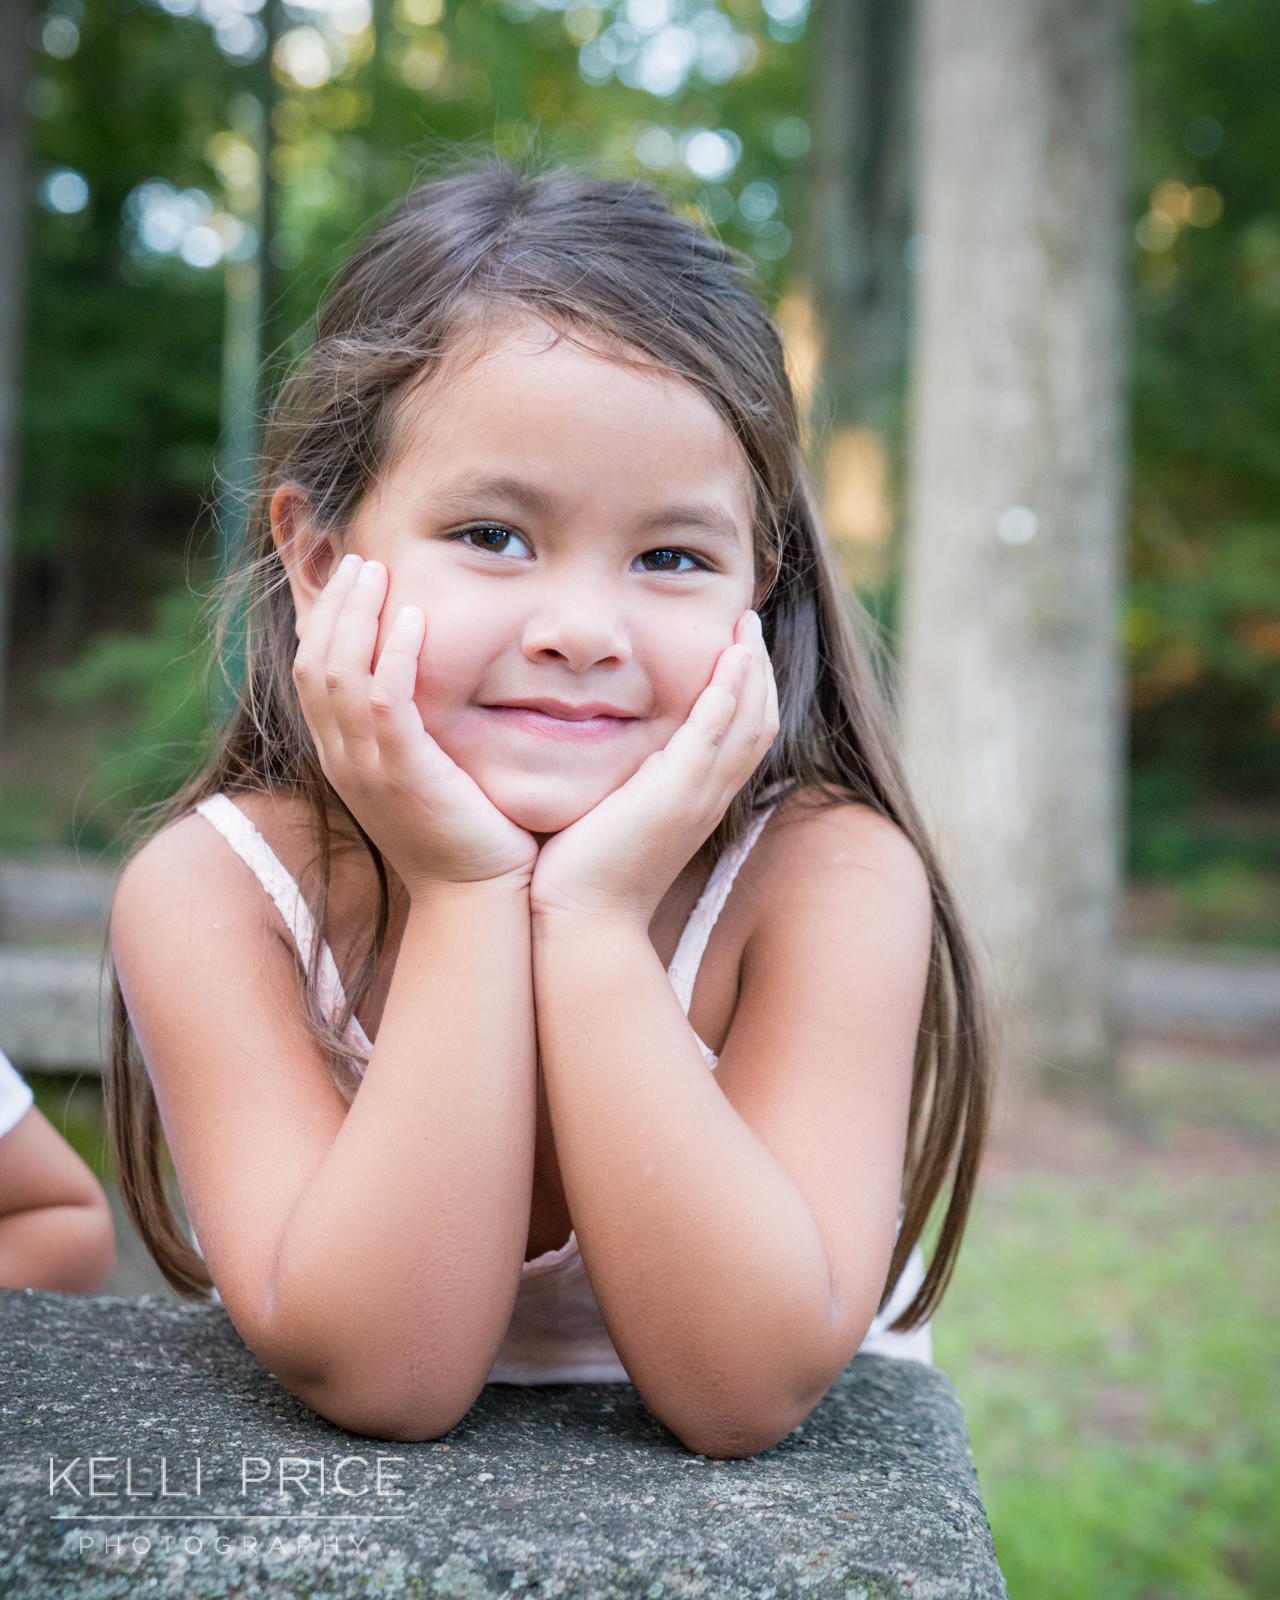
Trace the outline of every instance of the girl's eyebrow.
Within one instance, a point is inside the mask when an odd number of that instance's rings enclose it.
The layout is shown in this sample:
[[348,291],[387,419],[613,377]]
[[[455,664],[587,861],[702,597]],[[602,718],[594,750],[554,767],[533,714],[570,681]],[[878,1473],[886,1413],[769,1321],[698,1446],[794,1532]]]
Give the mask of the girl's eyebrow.
[[[435,497],[438,505],[459,511],[471,508],[477,500],[501,500],[532,516],[550,520],[563,515],[566,509],[564,501],[554,493],[521,479],[509,476],[473,475],[443,489]],[[661,509],[643,518],[638,525],[641,531],[655,535],[683,528],[695,528],[717,542],[736,545],[740,542],[741,532],[731,515],[710,504],[675,504]]]
[[564,510],[563,502],[552,493],[526,481],[508,476],[473,475],[446,487],[433,497],[443,506],[461,509],[469,507],[477,500],[502,500],[531,515],[551,519]]
[[646,533],[655,534],[686,528],[695,528],[718,543],[737,545],[741,542],[740,529],[731,516],[712,505],[678,505],[664,508],[643,519],[638,526]]

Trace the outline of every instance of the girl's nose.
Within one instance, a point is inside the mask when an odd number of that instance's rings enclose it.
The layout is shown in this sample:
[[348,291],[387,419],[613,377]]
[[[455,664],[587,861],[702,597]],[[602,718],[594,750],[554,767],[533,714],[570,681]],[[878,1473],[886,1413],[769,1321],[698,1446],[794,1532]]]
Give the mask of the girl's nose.
[[622,667],[631,660],[632,650],[628,635],[607,595],[595,596],[576,590],[549,596],[526,623],[522,641],[523,652],[529,661],[560,665],[575,673]]

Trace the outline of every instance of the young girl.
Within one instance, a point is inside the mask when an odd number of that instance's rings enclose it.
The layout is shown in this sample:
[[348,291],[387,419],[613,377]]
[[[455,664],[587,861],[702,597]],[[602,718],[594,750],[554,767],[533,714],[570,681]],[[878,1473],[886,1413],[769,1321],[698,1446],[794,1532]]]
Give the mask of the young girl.
[[[873,677],[850,632],[803,480],[796,417],[779,342],[731,253],[643,186],[552,172],[528,177],[496,163],[421,187],[342,271],[271,424],[250,572],[246,685],[216,757],[125,872],[112,918],[119,984],[110,1116],[129,1211],[172,1285],[190,1295],[215,1287],[245,1341],[286,1385],[336,1424],[381,1438],[424,1440],[457,1424],[485,1382],[628,1381],[690,1449],[723,1458],[760,1452],[799,1424],[859,1347],[928,1360],[927,1318],[947,1283],[969,1203],[986,1115],[985,1057],[971,966],[948,897],[899,774]],[[198,1247],[175,1224],[160,1182],[161,1121]],[[917,1241],[950,1175],[951,1194],[927,1274]]]

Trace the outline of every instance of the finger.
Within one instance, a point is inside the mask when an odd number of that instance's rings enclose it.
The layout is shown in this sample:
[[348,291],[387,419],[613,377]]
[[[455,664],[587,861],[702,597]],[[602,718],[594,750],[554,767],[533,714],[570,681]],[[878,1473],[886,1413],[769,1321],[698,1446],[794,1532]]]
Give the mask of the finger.
[[412,700],[416,689],[418,662],[425,636],[425,615],[418,606],[404,606],[400,610],[385,642],[373,675],[373,694],[386,703],[401,703]]
[[735,631],[735,637],[751,654],[751,665],[743,684],[735,720],[740,728],[752,731],[752,738],[762,724],[768,697],[767,680],[768,655],[764,643],[760,618],[753,610],[744,613]]
[[778,734],[780,727],[780,718],[779,699],[775,673],[771,659],[766,655],[766,672],[768,691],[766,713],[765,736],[768,742],[766,747],[771,746]]
[[347,554],[338,564],[314,605],[300,638],[295,660],[295,677],[301,694],[311,694],[322,675],[334,627],[349,594],[356,581],[362,564],[359,555]]
[[368,697],[368,704],[380,750],[389,757],[419,754],[429,742],[415,700],[418,664],[425,633],[425,615],[416,605],[402,607],[386,640],[373,675]]
[[696,700],[686,720],[671,737],[663,753],[665,766],[676,776],[687,782],[700,782],[711,768],[722,740],[733,719],[743,680],[751,665],[750,652],[741,645],[733,644],[720,654],[709,683]]
[[712,749],[711,758],[702,776],[702,789],[709,802],[721,812],[757,766],[763,752],[760,740],[767,698],[763,666],[751,656],[747,673],[727,727]]
[[762,696],[758,702],[753,694],[740,696],[739,718],[752,730],[753,742],[760,747],[757,761],[772,743],[776,736],[779,718],[776,680],[767,648],[764,642],[762,623],[758,613],[750,610],[740,620],[734,636],[749,648],[759,669],[758,681]]
[[730,724],[738,732],[753,719],[758,700],[763,705],[763,681],[759,673],[766,658],[758,616],[749,610],[740,616],[734,628],[734,644],[719,657],[711,682],[732,688],[735,703]]
[[345,737],[368,737],[368,698],[379,619],[389,580],[387,570],[380,562],[367,561],[363,565],[355,583],[351,588],[335,623],[325,665],[325,683],[333,709]]
[[709,683],[692,708],[688,721],[708,734],[718,744],[732,721],[752,664],[750,652],[745,646],[735,643],[721,653]]
[[772,723],[772,697],[774,693],[771,668],[758,616],[748,611],[735,628],[735,648],[741,651],[747,664],[736,693],[732,716],[715,742],[712,757],[703,775],[703,782],[726,804],[757,767],[773,740],[775,729]]

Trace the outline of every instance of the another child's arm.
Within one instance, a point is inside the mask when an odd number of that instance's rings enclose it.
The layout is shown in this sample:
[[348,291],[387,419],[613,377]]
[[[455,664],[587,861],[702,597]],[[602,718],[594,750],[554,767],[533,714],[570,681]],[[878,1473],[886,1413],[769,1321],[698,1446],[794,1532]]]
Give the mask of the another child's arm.
[[[376,582],[355,595],[346,579],[334,583],[311,617],[300,653],[299,686],[326,768],[360,816],[366,788],[378,788],[381,802],[371,828],[410,891],[411,907],[372,1057],[355,1103],[345,1105],[300,1014],[296,968],[273,908],[256,880],[201,817],[187,817],[154,839],[125,873],[112,918],[120,981],[153,1079],[184,1198],[215,1282],[240,1333],[277,1375],[323,1415],[354,1430],[394,1438],[432,1437],[456,1423],[480,1390],[509,1319],[529,1227],[535,1082],[527,887],[534,845],[448,770],[435,773],[436,812],[424,812],[412,768],[439,755],[404,723],[420,634],[392,636],[373,676],[370,663],[382,592]],[[396,674],[408,674],[409,695],[398,692]],[[447,815],[451,783],[459,816]]]
[[[898,830],[860,807],[795,807],[768,830],[750,865],[756,909],[741,958],[741,990],[716,1074],[709,1072],[649,939],[646,926],[683,829],[707,830],[699,809],[716,816],[773,736],[758,634],[743,633],[756,658],[735,696],[711,694],[666,751],[587,818],[545,847],[534,882],[536,991],[540,1048],[563,1180],[592,1284],[616,1347],[648,1404],[692,1449],[719,1457],[754,1453],[775,1442],[801,1421],[859,1345],[880,1301],[894,1239],[915,1042],[930,949],[930,903],[922,865]],[[732,668],[724,657],[715,679],[731,690]]]
[[[106,1196],[92,1172],[37,1108],[32,1105],[0,1139],[0,1286],[49,1289],[92,1294],[107,1280],[115,1265],[114,1230]],[[12,1071],[0,1057],[0,1071]]]

